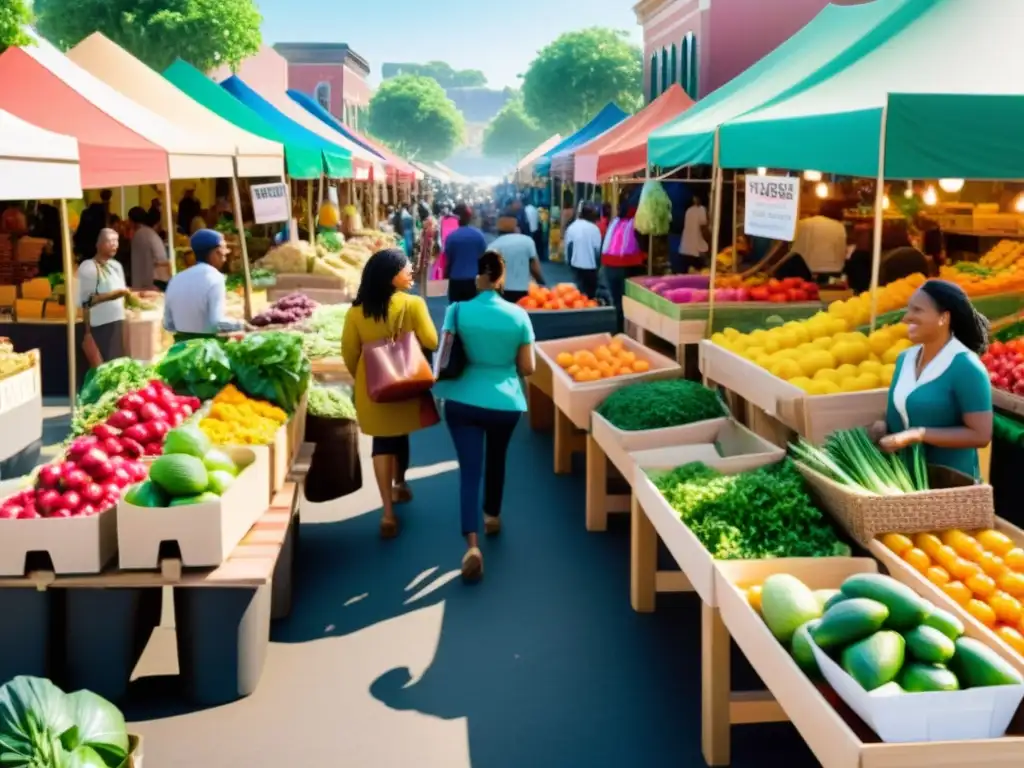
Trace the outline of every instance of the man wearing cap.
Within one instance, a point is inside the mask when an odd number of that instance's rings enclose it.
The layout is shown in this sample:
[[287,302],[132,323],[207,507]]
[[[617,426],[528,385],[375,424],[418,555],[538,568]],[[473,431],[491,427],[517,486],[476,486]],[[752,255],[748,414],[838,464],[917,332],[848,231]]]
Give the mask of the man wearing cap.
[[228,248],[221,233],[207,229],[201,229],[191,236],[190,244],[196,259],[196,264],[172,278],[167,288],[165,299],[164,328],[173,335],[176,342],[197,338],[209,338],[221,333],[239,332],[245,328],[243,323],[226,319],[225,314],[226,298],[225,277],[221,270],[227,259]]

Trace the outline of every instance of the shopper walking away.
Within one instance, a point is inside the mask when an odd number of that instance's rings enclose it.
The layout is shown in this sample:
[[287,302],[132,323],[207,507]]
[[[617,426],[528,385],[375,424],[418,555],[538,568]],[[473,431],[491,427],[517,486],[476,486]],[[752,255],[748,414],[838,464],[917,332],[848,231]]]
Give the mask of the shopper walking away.
[[505,265],[505,278],[503,296],[506,300],[514,303],[527,296],[531,278],[540,285],[545,284],[534,240],[520,231],[514,217],[503,217],[498,220],[499,237],[490,245],[490,249],[502,255]]
[[77,272],[78,294],[78,304],[84,310],[86,339],[83,344],[89,364],[93,368],[104,362],[124,356],[124,333],[125,307],[124,300],[128,293],[122,266],[115,259],[119,244],[119,235],[113,229],[101,229],[95,248],[95,256],[82,262]]
[[136,290],[150,290],[155,287],[165,291],[170,277],[170,263],[168,258],[166,245],[155,231],[150,214],[140,207],[134,207],[127,213],[135,229],[131,241],[131,273],[132,287]]
[[454,212],[458,220],[459,228],[446,237],[445,246],[445,277],[449,280],[448,297],[449,302],[465,301],[476,296],[476,272],[479,259],[487,249],[486,239],[481,231],[472,225],[472,211],[466,203],[459,203],[455,208]]
[[235,333],[244,329],[244,323],[226,318],[226,277],[221,271],[228,257],[229,249],[222,234],[213,230],[201,229],[191,237],[190,244],[196,259],[196,264],[173,277],[168,284],[165,297],[164,328],[174,335],[175,343],[198,338],[210,338],[223,333]]
[[619,216],[610,223],[603,245],[603,251],[601,260],[604,280],[616,311],[617,327],[620,332],[624,329],[623,299],[627,279],[645,273],[644,265],[648,257],[641,249],[634,228],[635,209],[630,208],[625,202],[619,205]]
[[704,266],[708,256],[710,235],[707,211],[699,195],[694,194],[691,203],[684,216],[684,225],[678,254],[670,254],[672,271],[677,274],[685,274],[692,268],[699,270]]
[[355,375],[353,398],[360,430],[373,438],[372,450],[374,471],[383,506],[380,530],[382,538],[393,538],[399,534],[399,524],[393,505],[411,501],[412,493],[405,481],[410,459],[409,434],[437,422],[430,395],[397,402],[376,402],[370,398],[365,364],[362,358],[364,346],[412,332],[423,348],[432,352],[438,346],[438,336],[423,298],[408,294],[414,283],[412,265],[402,250],[395,248],[376,252],[364,267],[357,295],[345,319],[342,337],[342,356],[348,370]]
[[438,224],[436,218],[432,215],[430,210],[424,203],[420,203],[418,209],[422,225],[418,255],[415,272],[420,278],[425,275],[429,278],[431,267],[433,263],[435,248],[438,237]]
[[469,581],[477,579],[483,574],[483,558],[479,546],[481,478],[484,484],[483,499],[484,532],[490,535],[499,534],[508,445],[521,414],[527,410],[520,378],[533,374],[535,366],[533,327],[525,310],[502,299],[499,294],[506,276],[504,260],[496,251],[488,251],[479,259],[477,283],[479,294],[472,300],[448,307],[443,332],[460,338],[465,355],[465,367],[456,379],[438,381],[434,391],[445,403],[445,419],[455,447],[460,469],[460,504],[461,530],[468,546],[462,562],[462,576]]
[[596,224],[597,216],[596,208],[588,204],[584,204],[579,216],[567,229],[565,235],[565,251],[568,263],[573,270],[578,289],[589,298],[594,299],[597,294],[598,272],[602,248],[602,239],[600,231]]

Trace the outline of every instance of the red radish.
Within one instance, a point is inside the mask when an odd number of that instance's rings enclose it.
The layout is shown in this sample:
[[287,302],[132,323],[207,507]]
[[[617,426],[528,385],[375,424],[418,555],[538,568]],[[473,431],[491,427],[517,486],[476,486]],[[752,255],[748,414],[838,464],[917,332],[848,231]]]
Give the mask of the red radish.
[[143,455],[143,448],[139,441],[126,437],[121,437],[122,453],[129,458],[136,459]]
[[40,487],[46,489],[52,489],[57,487],[60,482],[62,475],[60,466],[52,464],[48,464],[41,467],[38,474],[37,480]]
[[99,442],[98,438],[91,436],[86,436],[80,437],[73,441],[68,449],[67,453],[68,459],[77,460],[90,449],[98,446]]
[[113,480],[121,489],[132,483],[132,476],[124,467],[120,467],[115,469],[112,475]]
[[198,397],[190,396],[185,398],[185,402],[190,406],[193,412],[198,411],[202,403]]
[[108,423],[100,424],[96,425],[92,430],[92,434],[101,440],[106,440],[116,438],[119,434],[119,430],[115,428]]
[[52,489],[48,489],[39,494],[37,501],[37,507],[43,514],[48,514],[60,506],[61,496],[59,492]]
[[178,427],[184,422],[187,417],[183,411],[176,411],[170,414],[170,426],[174,427]]
[[81,469],[75,468],[63,474],[62,485],[65,490],[77,491],[91,482],[91,477]]
[[79,493],[70,489],[64,493],[62,497],[61,504],[62,508],[67,509],[73,512],[77,510],[81,505],[82,501]]
[[16,519],[21,516],[23,509],[20,505],[12,504],[1,506],[0,509],[0,519]]
[[110,456],[115,456],[122,451],[122,445],[119,439],[114,436],[103,441],[101,448]]
[[125,395],[120,398],[118,402],[118,408],[122,410],[136,411],[143,406],[146,402],[145,398],[138,392],[133,392]]
[[179,406],[178,413],[182,414],[186,418],[192,415],[194,411],[189,403]]
[[172,390],[167,383],[160,379],[153,379],[148,382],[148,386],[155,388],[158,392],[174,394]]
[[55,518],[69,518],[73,516],[73,514],[71,510],[62,507],[53,511],[48,517]]
[[79,507],[77,511],[76,515],[82,517],[92,516],[98,513],[96,509],[91,503],[87,503]]
[[159,442],[150,442],[145,445],[145,455],[152,456],[157,456],[162,455],[163,451],[162,444]]
[[124,464],[127,460],[126,458],[120,455],[111,456],[109,460],[113,468],[116,469]]
[[160,397],[160,392],[154,382],[151,383],[139,390],[138,395],[148,404],[156,403]]
[[102,483],[110,478],[114,471],[114,468],[109,459],[95,466],[90,473],[93,480]]
[[112,481],[109,481],[103,484],[104,496],[109,497],[113,496],[116,499],[120,498],[122,488]]
[[132,474],[134,482],[140,482],[145,480],[148,476],[148,469],[146,465],[140,462],[135,462],[132,468]]
[[80,467],[94,477],[96,468],[103,464],[107,464],[109,457],[106,452],[98,447],[93,447],[84,453],[79,460]]
[[92,481],[81,489],[81,495],[86,502],[94,504],[98,502],[102,499],[104,492],[102,486]]
[[149,438],[149,430],[143,425],[137,424],[127,428],[124,432],[123,437],[141,443],[147,442]]
[[165,420],[167,416],[166,412],[156,404],[152,402],[149,402],[139,410],[139,416],[141,420],[148,422],[160,420]]
[[150,422],[147,426],[147,431],[149,434],[151,441],[162,440],[170,429],[170,426],[167,422],[158,420]]
[[18,517],[18,519],[37,519],[41,516],[38,510],[34,508],[24,507]]
[[107,424],[117,429],[122,430],[126,429],[138,423],[138,416],[135,411],[123,409],[115,412],[107,419]]

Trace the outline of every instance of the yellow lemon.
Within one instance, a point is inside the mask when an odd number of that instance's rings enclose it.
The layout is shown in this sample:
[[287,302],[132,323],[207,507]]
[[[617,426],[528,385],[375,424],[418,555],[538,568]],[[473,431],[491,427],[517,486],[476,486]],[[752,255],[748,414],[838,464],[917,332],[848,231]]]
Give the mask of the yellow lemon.
[[851,378],[846,378],[840,383],[839,388],[841,392],[846,393],[862,391],[862,383],[859,377],[849,377]]
[[814,379],[808,389],[809,394],[814,395],[821,395],[834,394],[840,392],[840,386],[834,382],[826,379]]
[[814,385],[813,381],[805,376],[798,376],[789,380],[789,383],[809,393]]
[[895,364],[890,363],[888,364],[883,364],[879,373],[880,378],[882,385],[887,386],[891,384],[895,368]]
[[814,339],[811,343],[815,349],[830,350],[833,343],[833,337],[826,335]]
[[730,342],[732,351],[741,354],[749,345],[750,347],[749,341],[746,337],[742,336],[731,337]]
[[800,357],[797,361],[800,365],[802,371],[805,376],[812,377],[819,371],[823,369],[831,369],[835,367],[836,361],[834,357],[829,351],[823,350],[816,350]]
[[831,323],[827,315],[821,315],[820,318],[816,316],[806,322],[806,330],[811,340],[817,340],[831,335]]
[[771,354],[776,352],[785,345],[779,343],[781,342],[776,337],[770,336],[763,340],[763,347],[766,353]]
[[759,346],[763,346],[765,338],[768,337],[768,331],[762,329],[758,329],[749,334],[750,343]]
[[728,339],[732,340],[737,338],[741,336],[740,332],[734,328],[730,327],[726,327],[722,332],[724,336]]
[[802,344],[807,342],[811,339],[809,332],[802,323],[795,322],[791,322],[784,325],[784,329],[792,333],[796,338],[798,344]]
[[841,374],[837,370],[830,368],[825,368],[816,372],[813,377],[815,381],[827,381],[832,383],[838,385],[842,379]]
[[710,338],[711,342],[717,345],[728,349],[730,346],[728,338],[725,334],[720,332],[715,332]]
[[752,361],[760,367],[767,368],[773,361],[773,357],[769,355],[765,354],[766,355],[760,355]]
[[868,372],[863,372],[857,377],[857,381],[860,382],[862,390],[878,389],[881,385],[881,380],[879,374]]
[[742,351],[741,355],[747,359],[754,360],[758,357],[767,354],[766,350],[762,347],[758,346],[751,346]]
[[880,375],[882,363],[874,360],[865,360],[858,365],[858,368],[861,374],[869,374]]
[[845,302],[840,300],[832,302],[828,307],[827,310],[829,314],[841,317],[845,317],[849,313],[849,308]]
[[840,381],[844,381],[848,379],[856,378],[859,374],[858,368],[854,365],[846,363],[839,366],[836,370],[836,372]]
[[888,327],[889,334],[895,339],[903,339],[907,338],[909,332],[906,323],[898,323]]
[[836,316],[834,316],[829,318],[829,335],[833,335],[847,331],[848,327],[849,327],[847,321],[843,318]]
[[859,331],[853,331],[846,334],[846,338],[848,341],[852,341],[860,343],[868,343],[868,337],[863,333]]
[[793,359],[783,359],[771,365],[769,371],[775,376],[784,380],[788,380],[803,375],[800,367]]
[[886,364],[895,364],[901,352],[913,346],[909,339],[904,339],[900,338],[882,355],[882,362]]
[[868,337],[868,343],[872,352],[877,355],[882,355],[892,344],[894,340],[893,336],[887,328],[883,328],[875,331]]

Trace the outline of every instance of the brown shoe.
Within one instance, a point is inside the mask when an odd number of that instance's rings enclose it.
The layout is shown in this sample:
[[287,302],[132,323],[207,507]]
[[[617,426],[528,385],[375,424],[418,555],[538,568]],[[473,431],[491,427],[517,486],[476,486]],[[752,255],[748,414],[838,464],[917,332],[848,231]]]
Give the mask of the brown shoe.
[[408,485],[404,483],[393,485],[392,494],[392,499],[394,504],[403,504],[411,502],[413,498],[412,492]]
[[486,535],[496,535],[500,533],[502,525],[500,516],[492,516],[485,514],[484,517],[484,530]]
[[380,535],[382,539],[394,539],[399,535],[400,527],[398,519],[394,517],[392,518],[383,517],[380,522]]
[[468,582],[474,582],[480,580],[483,574],[483,561],[482,554],[479,548],[473,547],[468,550],[464,556],[462,562],[461,571],[463,579]]

